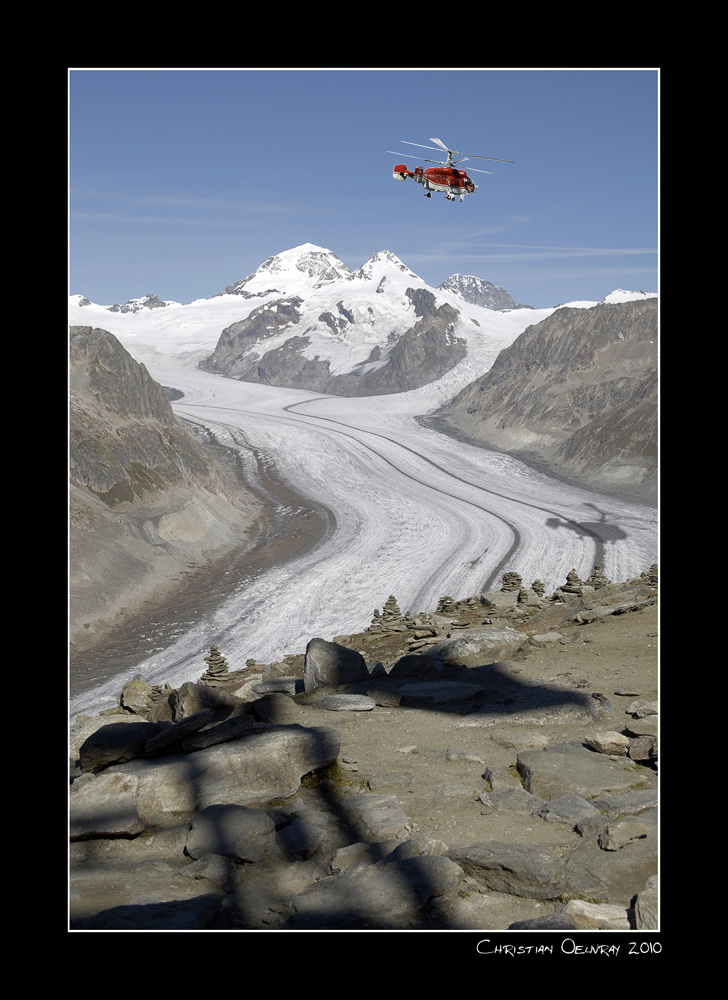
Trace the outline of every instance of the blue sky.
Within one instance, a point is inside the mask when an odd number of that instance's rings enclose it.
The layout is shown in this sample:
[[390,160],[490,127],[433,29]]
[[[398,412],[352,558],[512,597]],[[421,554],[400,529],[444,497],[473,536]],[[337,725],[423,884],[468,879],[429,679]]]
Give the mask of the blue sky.
[[[454,273],[474,274],[505,287],[518,302],[542,308],[577,299],[599,300],[615,288],[658,291],[659,72],[656,68],[600,70],[371,69],[140,70],[79,68],[69,70],[69,290],[106,305],[147,294],[184,302],[210,297],[253,271],[267,257],[308,241],[329,248],[353,270],[377,250],[391,250],[433,287]],[[419,185],[392,180],[393,165],[403,161],[409,168],[440,155],[400,141],[428,144],[433,136],[464,152],[513,160],[514,164],[470,160],[462,166],[493,171],[472,175],[479,188],[461,204],[436,195],[426,200]],[[402,151],[401,160],[386,150]]]

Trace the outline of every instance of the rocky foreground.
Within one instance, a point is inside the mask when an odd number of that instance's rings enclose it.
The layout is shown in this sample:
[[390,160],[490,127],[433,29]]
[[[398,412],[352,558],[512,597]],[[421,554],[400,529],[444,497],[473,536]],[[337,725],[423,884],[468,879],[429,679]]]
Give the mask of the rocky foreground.
[[209,651],[200,680],[177,689],[150,685],[140,675],[123,690],[118,709],[93,719],[79,717],[70,732],[70,928],[76,930],[243,929],[654,930],[658,927],[657,674],[657,572],[655,566],[634,581],[612,584],[596,569],[586,583],[572,573],[562,588],[547,597],[537,580],[527,588],[516,574],[506,574],[502,589],[459,602],[444,597],[433,614],[403,614],[393,596],[360,635],[310,640],[305,653],[277,663],[232,669],[216,646]]

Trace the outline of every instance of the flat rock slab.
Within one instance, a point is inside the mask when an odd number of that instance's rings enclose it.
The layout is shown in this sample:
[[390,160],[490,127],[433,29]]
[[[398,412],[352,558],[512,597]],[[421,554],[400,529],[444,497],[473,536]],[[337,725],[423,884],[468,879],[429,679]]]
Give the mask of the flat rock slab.
[[374,699],[365,695],[334,694],[326,696],[318,703],[320,708],[331,711],[371,711],[375,708],[375,703]]
[[555,797],[573,793],[587,799],[605,795],[614,795],[644,786],[645,780],[656,781],[656,776],[628,760],[615,760],[590,750],[580,744],[561,744],[542,750],[527,750],[517,754],[517,766],[528,791],[547,801]]
[[465,872],[491,891],[536,899],[555,899],[561,896],[566,886],[563,862],[557,852],[543,846],[527,846],[498,842],[487,842],[464,847],[453,848],[447,853]]
[[[657,874],[658,856],[657,808],[640,814],[639,821],[632,819],[635,830],[634,835],[623,837],[612,843],[604,835],[588,837],[569,857],[564,868],[568,893],[576,897],[593,898],[606,902],[628,905],[633,896],[644,888],[651,877]],[[627,820],[609,824],[607,831],[619,835]]]
[[302,776],[329,765],[338,757],[341,745],[340,735],[337,730],[325,727],[306,728],[298,725],[264,725],[247,732],[237,739],[188,754],[152,759],[138,759],[114,768],[113,772],[134,775],[138,780],[137,809],[145,825],[162,829],[179,823],[183,819],[210,805],[225,804],[261,806],[275,799],[292,797],[298,790]]

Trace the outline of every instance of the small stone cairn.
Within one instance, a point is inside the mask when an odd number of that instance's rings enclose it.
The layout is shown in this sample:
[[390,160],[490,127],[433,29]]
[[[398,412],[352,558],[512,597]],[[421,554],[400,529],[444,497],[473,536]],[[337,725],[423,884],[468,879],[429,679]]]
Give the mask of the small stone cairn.
[[213,687],[225,684],[228,679],[228,666],[227,661],[220,653],[216,645],[212,645],[208,656],[204,658],[208,665],[206,673],[200,679],[200,683]]
[[501,591],[505,593],[518,591],[523,587],[523,583],[521,575],[515,572],[506,572],[502,578],[502,582]]
[[545,584],[539,579],[532,581],[531,588],[536,594],[539,598],[543,598],[545,594]]
[[446,595],[439,598],[437,609],[437,614],[448,615],[453,615],[457,614],[457,604],[451,596]]
[[384,623],[392,622],[399,620],[402,616],[398,603],[394,595],[391,595],[385,603],[382,612],[382,619]]
[[391,595],[385,603],[381,612],[377,609],[374,610],[372,622],[366,631],[386,634],[393,632],[406,631],[406,626],[402,620],[403,617],[397,601],[394,595]]
[[601,565],[595,564],[591,575],[587,581],[587,584],[595,589],[600,589],[610,584],[611,580],[605,576],[604,576]]
[[575,594],[580,595],[584,584],[573,567],[567,575],[567,581],[561,589],[564,593]]

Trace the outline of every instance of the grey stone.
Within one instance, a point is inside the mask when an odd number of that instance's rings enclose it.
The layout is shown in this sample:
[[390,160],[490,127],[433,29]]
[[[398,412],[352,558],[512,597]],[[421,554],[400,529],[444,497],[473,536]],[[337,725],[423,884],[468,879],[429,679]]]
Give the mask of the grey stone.
[[331,711],[372,711],[376,705],[374,699],[365,695],[345,694],[335,694],[326,696],[319,701],[319,706],[323,709]]
[[602,850],[596,836],[585,838],[581,844],[566,860],[564,868],[568,892],[570,896],[594,899],[604,902],[627,904],[635,894],[636,887],[644,886],[650,877],[657,874],[658,848],[657,823],[657,810],[651,810],[642,814],[643,821],[647,824],[649,831],[646,835],[632,841],[618,851]]
[[364,657],[356,651],[332,642],[317,638],[310,640],[306,648],[304,666],[304,690],[308,692],[322,686],[333,686],[352,683],[369,678]]
[[237,739],[254,728],[255,722],[252,716],[243,714],[232,716],[216,724],[200,730],[189,736],[182,741],[180,749],[186,753],[193,752]]
[[563,823],[573,827],[578,823],[593,819],[601,816],[600,811],[580,796],[569,792],[551,799],[547,804],[540,809],[538,815],[547,821]]
[[145,825],[163,828],[171,827],[209,805],[224,803],[252,806],[264,805],[277,798],[290,798],[298,790],[303,776],[326,766],[337,759],[341,744],[339,732],[324,727],[306,728],[299,726],[267,726],[261,725],[238,739],[201,750],[196,753],[149,759],[138,759],[113,769],[138,777],[137,809]]
[[649,716],[658,715],[658,701],[650,701],[640,698],[631,703],[625,711],[627,715],[632,715],[636,718],[643,718]]
[[300,707],[291,696],[283,692],[271,691],[257,698],[252,704],[252,710],[257,718],[268,724],[285,724],[300,721],[301,713]]
[[627,815],[638,815],[646,810],[655,809],[658,803],[658,791],[657,787],[646,789],[640,789],[623,794],[599,796],[591,802],[599,810],[609,813],[611,818]]
[[478,797],[487,812],[499,812],[505,810],[534,814],[544,805],[543,800],[532,794],[519,785],[508,786],[504,785],[489,792],[482,792]]
[[209,854],[231,858],[237,862],[258,862],[273,849],[275,841],[275,825],[266,812],[237,805],[219,804],[207,807],[195,815],[185,846],[186,853],[195,860]]
[[131,760],[143,753],[148,740],[160,731],[159,725],[143,721],[136,721],[132,723],[125,723],[114,721],[102,727],[88,737],[80,747],[79,754],[81,770],[88,771]]
[[646,716],[628,721],[624,728],[631,735],[636,736],[658,736],[659,732],[659,715],[646,715]]
[[658,879],[656,875],[649,878],[645,887],[636,897],[634,910],[635,916],[635,925],[637,929],[654,930],[659,929],[659,884]]
[[572,918],[565,913],[561,912],[538,917],[515,921],[508,926],[508,930],[576,930],[579,928]]
[[656,764],[658,757],[658,744],[657,737],[653,736],[640,736],[631,741],[629,746],[628,755],[631,759],[639,763],[646,764]]
[[136,836],[145,829],[137,810],[137,778],[107,772],[76,781],[72,786],[69,800],[70,840],[105,837]]
[[391,838],[404,838],[407,826],[407,818],[395,795],[367,793],[355,796],[347,800],[347,822],[354,830],[359,839],[366,841],[375,841]]
[[325,832],[319,826],[302,818],[298,817],[292,820],[290,824],[278,831],[277,837],[279,845],[287,856],[307,858],[315,854],[325,840]]
[[510,628],[501,628],[494,626],[483,626],[466,630],[464,634],[442,640],[430,648],[428,657],[438,659],[447,664],[457,664],[469,667],[477,667],[508,658],[528,644],[528,637],[523,633]]
[[561,744],[540,751],[532,750],[523,751],[517,755],[517,767],[528,790],[546,800],[569,793],[574,793],[588,799],[598,796],[622,793],[645,783],[645,774],[636,772],[630,762],[625,760],[608,758],[575,744]]
[[144,750],[148,754],[152,754],[166,750],[174,744],[179,743],[184,739],[210,723],[214,717],[212,710],[208,708],[202,710],[175,724],[164,728],[146,742]]
[[562,895],[566,886],[562,860],[556,852],[545,846],[527,846],[496,842],[487,842],[464,847],[452,847],[448,854],[465,872],[489,890],[537,899],[557,899]]
[[602,850],[617,851],[622,849],[635,840],[646,838],[650,832],[649,826],[633,817],[629,817],[615,822],[610,822],[598,838],[598,842]]
[[626,755],[630,742],[629,738],[621,733],[607,731],[587,736],[585,742],[598,752],[605,754]]
[[601,903],[594,903],[584,900],[570,900],[567,904],[564,911],[574,922],[578,929],[591,930],[603,929],[610,930],[629,930],[631,925],[630,918],[631,910],[617,904]]

